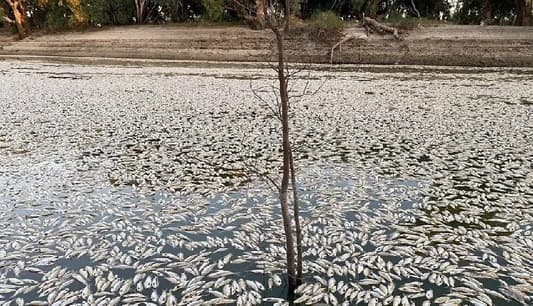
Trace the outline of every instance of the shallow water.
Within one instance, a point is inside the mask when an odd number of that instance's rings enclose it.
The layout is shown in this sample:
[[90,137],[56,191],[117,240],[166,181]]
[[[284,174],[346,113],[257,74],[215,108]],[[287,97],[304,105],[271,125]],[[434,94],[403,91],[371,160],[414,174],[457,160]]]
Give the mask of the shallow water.
[[[276,197],[270,186],[258,177],[256,172],[276,174],[280,167],[279,125],[267,107],[252,95],[250,85],[267,101],[273,101],[271,70],[113,67],[98,67],[0,62],[0,289],[0,301],[23,304],[133,304],[143,302],[190,305],[257,302],[266,305],[285,302],[287,289],[283,278],[284,246]],[[510,71],[494,69],[484,71],[412,69],[362,69],[313,72],[292,83],[294,96],[306,86],[319,92],[293,103],[293,135],[302,207],[305,247],[305,282],[298,297],[304,303],[388,304],[529,305],[533,302],[533,121],[532,116],[533,70]]]

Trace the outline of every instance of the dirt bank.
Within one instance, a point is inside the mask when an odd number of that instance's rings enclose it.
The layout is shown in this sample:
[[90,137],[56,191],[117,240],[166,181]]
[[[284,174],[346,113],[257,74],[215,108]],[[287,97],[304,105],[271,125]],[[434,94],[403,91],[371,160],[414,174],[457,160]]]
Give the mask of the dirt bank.
[[[163,26],[135,26],[106,28],[98,31],[54,34],[28,38],[24,40],[15,42],[8,40],[0,41],[0,58],[27,58],[67,60],[74,61],[78,58],[98,58],[121,62],[125,59],[140,60],[147,60],[155,62],[190,61],[259,62],[271,60],[275,57],[272,48],[273,36],[267,31],[256,31],[241,27],[204,27],[177,25]],[[412,31],[400,41],[396,41],[390,36],[368,36],[359,28],[348,28],[346,32],[358,38],[342,45],[341,51],[335,52],[334,62],[346,64],[382,64],[425,65],[533,67],[533,27],[451,26],[421,28]],[[332,39],[317,42],[302,36],[297,36],[290,39],[288,46],[288,54],[291,61],[311,63],[326,63],[330,61],[330,50],[336,41]]]

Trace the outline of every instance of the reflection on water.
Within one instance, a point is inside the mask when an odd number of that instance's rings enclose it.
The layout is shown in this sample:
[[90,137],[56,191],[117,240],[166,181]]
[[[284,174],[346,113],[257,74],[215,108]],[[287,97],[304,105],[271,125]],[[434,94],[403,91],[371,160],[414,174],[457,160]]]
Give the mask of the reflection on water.
[[[278,125],[250,94],[246,76],[252,72],[255,82],[268,82],[263,71],[226,72],[240,77],[222,78],[209,70],[201,75],[189,75],[187,69],[176,69],[170,77],[152,69],[59,66],[51,79],[49,68],[36,65],[41,73],[27,75],[14,66],[7,69],[0,82],[19,80],[13,88],[0,88],[0,95],[15,98],[1,101],[0,157],[0,300],[20,304],[68,304],[108,305],[150,303],[163,305],[248,304],[283,304],[287,296],[284,274],[284,243],[276,195],[255,173],[274,175],[280,170]],[[413,77],[411,72],[366,72],[338,72],[319,94],[294,105],[293,129],[297,160],[305,246],[304,283],[295,299],[304,304],[359,304],[528,305],[532,303],[533,285],[533,199],[531,109],[522,102],[531,79],[521,73],[442,74],[434,80],[429,72]],[[331,76],[328,72],[318,72],[311,85]],[[370,80],[361,86],[353,80]]]

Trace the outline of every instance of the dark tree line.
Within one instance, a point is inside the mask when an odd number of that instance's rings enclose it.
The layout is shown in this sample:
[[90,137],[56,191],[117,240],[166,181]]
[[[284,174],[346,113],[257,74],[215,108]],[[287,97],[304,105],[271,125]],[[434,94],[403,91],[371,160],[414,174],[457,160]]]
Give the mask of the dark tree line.
[[491,24],[513,24],[523,26],[529,26],[533,25],[533,0],[463,0],[456,16],[458,23],[473,24],[484,22]]
[[[245,0],[236,2],[235,0],[0,0],[0,24],[9,25],[15,27],[22,38],[33,28],[57,29],[87,25],[120,25],[138,23],[185,22],[202,19],[215,22],[225,20],[237,21],[248,16],[254,16],[258,13],[263,15],[259,0]],[[448,18],[464,24],[478,24],[482,22],[492,24],[533,25],[533,0],[460,0],[452,9],[450,0],[300,0],[290,2],[292,14],[304,19],[312,17],[316,13],[322,11],[331,11],[346,19],[360,19],[364,16],[385,18],[393,16],[398,17],[408,16],[418,18]]]

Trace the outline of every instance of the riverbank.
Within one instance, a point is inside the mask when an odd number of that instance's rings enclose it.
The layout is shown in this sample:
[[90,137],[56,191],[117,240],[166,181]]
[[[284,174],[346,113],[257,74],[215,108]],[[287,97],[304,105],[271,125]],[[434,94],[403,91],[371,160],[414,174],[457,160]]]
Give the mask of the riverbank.
[[[3,41],[0,45],[0,59],[33,59],[64,62],[77,62],[121,64],[126,62],[137,62],[178,65],[189,62],[245,62],[258,63],[274,60],[273,37],[269,31],[258,31],[236,26],[210,26],[159,25],[155,26],[134,26],[112,27],[95,31],[52,34],[30,37],[21,41]],[[533,27],[464,26],[446,25],[437,27],[428,27],[412,30],[399,41],[388,35],[383,36],[377,35],[367,36],[363,29],[355,27],[346,29],[346,33],[356,38],[343,44],[341,50],[334,53],[333,62],[337,64],[427,65],[450,66],[499,67],[533,67]],[[313,40],[304,35],[294,35],[287,44],[287,54],[291,62],[314,63],[330,63],[331,48],[337,41],[333,39]]]

